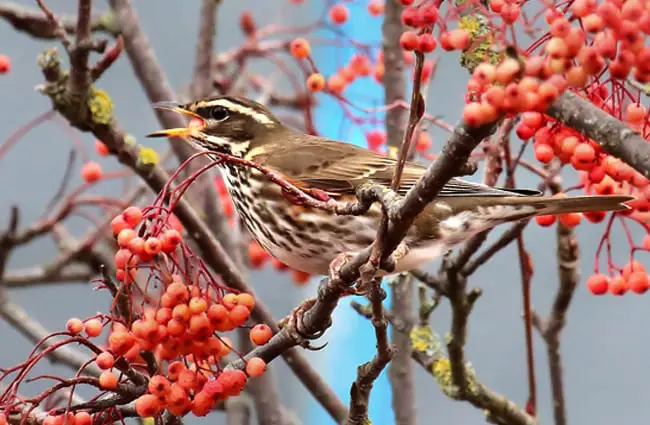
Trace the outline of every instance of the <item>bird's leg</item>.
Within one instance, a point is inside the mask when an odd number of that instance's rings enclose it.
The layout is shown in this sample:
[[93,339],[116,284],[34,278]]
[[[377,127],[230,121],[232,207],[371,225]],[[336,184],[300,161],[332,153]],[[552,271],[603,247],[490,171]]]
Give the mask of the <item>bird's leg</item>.
[[292,310],[291,314],[281,320],[277,325],[281,328],[286,328],[291,337],[297,341],[303,341],[300,345],[304,348],[315,351],[324,348],[326,344],[314,347],[310,345],[309,340],[317,339],[321,337],[329,326],[326,326],[322,329],[315,332],[312,332],[305,330],[303,319],[305,313],[316,303],[317,299],[315,298],[310,298],[301,303],[300,305]]

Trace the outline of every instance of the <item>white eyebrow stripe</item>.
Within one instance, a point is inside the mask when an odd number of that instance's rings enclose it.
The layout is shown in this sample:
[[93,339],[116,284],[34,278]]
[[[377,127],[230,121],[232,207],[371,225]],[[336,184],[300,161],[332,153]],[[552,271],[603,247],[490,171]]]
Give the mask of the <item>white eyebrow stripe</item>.
[[213,106],[222,106],[226,108],[235,112],[250,116],[251,117],[260,123],[264,125],[270,125],[274,123],[267,115],[263,113],[257,112],[253,109],[224,99],[219,99],[208,103],[208,105]]

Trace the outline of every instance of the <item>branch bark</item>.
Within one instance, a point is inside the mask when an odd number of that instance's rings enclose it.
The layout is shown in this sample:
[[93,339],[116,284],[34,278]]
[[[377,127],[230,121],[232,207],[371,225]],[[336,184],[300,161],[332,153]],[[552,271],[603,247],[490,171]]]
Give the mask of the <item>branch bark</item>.
[[581,132],[595,141],[608,153],[622,160],[646,177],[650,179],[650,143],[638,133],[629,128],[626,124],[618,120],[609,114],[578,95],[566,90],[551,106],[545,113],[562,123]]

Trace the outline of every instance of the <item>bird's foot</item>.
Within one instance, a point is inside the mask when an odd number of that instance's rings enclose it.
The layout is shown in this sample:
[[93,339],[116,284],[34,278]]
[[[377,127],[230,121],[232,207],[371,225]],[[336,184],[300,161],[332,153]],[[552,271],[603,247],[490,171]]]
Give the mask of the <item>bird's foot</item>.
[[326,346],[326,344],[315,347],[310,344],[309,340],[319,339],[324,333],[326,328],[314,331],[307,329],[304,323],[304,314],[316,303],[317,299],[315,298],[310,298],[301,303],[299,306],[293,309],[290,315],[281,320],[277,325],[281,328],[286,328],[292,338],[298,341],[303,341],[300,345],[304,348],[315,351],[320,350]]

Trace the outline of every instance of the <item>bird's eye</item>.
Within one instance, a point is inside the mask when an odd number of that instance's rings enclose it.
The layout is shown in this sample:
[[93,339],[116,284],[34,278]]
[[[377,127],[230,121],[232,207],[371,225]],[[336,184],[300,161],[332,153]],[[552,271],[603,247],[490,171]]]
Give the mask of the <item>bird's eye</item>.
[[228,118],[229,114],[229,110],[222,106],[215,106],[210,109],[210,114],[213,119],[217,121],[222,121]]

